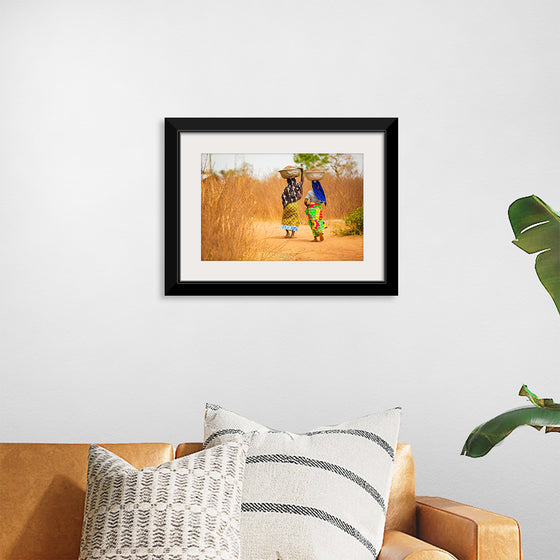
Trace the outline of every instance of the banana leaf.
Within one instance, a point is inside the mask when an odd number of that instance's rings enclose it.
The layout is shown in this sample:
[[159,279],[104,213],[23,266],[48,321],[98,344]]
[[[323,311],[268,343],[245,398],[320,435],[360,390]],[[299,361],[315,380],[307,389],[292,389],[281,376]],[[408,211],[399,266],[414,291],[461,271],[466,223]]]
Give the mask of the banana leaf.
[[460,454],[475,458],[484,456],[497,444],[503,440],[516,428],[523,425],[531,426],[540,431],[545,426],[545,432],[560,432],[560,406],[551,399],[542,399],[530,391],[524,384],[518,394],[527,397],[534,405],[511,410],[499,415],[475,428],[468,437]]
[[535,394],[531,392],[525,384],[523,384],[518,395],[527,397],[531,402],[535,406],[552,410],[560,410],[560,403],[555,403],[553,399],[549,398],[540,398]]
[[540,430],[546,425],[546,432],[560,431],[560,410],[555,410],[545,409],[533,406],[529,406],[508,411],[477,427],[468,437],[460,454],[475,458],[481,457],[487,454],[493,447],[504,439],[516,428],[522,425],[528,425]]
[[509,219],[516,239],[512,242],[526,252],[530,254],[538,252],[535,263],[536,272],[541,282],[552,298],[560,314],[560,215],[535,195],[518,199],[511,204],[508,210]]

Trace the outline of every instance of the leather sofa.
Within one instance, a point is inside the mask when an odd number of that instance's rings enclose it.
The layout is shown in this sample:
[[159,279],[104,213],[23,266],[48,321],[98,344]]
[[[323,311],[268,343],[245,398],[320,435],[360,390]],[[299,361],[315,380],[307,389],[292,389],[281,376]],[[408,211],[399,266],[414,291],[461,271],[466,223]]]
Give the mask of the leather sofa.
[[[74,560],[78,559],[86,482],[88,444],[0,443],[0,560]],[[513,519],[441,498],[416,496],[413,457],[409,444],[398,444],[388,509],[384,542],[378,560],[518,560],[522,558],[519,526]],[[179,445],[174,454],[172,445],[164,443],[103,444],[138,469],[159,464],[198,451],[203,447],[200,443],[184,443]]]

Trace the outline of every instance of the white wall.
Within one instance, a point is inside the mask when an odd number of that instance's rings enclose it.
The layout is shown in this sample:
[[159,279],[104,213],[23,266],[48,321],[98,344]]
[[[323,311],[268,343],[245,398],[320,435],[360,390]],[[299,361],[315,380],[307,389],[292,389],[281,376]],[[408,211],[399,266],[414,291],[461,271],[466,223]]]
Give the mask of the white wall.
[[[560,458],[559,437],[521,429],[483,460],[458,456],[466,436],[479,422],[524,402],[515,395],[523,382],[542,395],[560,397],[558,354],[560,318],[533,271],[533,259],[513,246],[506,210],[515,198],[534,193],[560,209],[559,3],[551,0],[400,1],[137,1],[6,0],[0,4],[0,342],[1,348],[0,441],[199,441],[204,401],[213,401],[271,425],[298,431],[396,405],[405,407],[401,439],[414,445],[418,494],[442,495],[511,515],[520,521],[526,558],[542,560],[558,557],[557,465]],[[400,296],[390,298],[163,298],[163,118],[167,116],[398,116],[400,120]],[[318,329],[309,319],[314,315],[321,321]]]

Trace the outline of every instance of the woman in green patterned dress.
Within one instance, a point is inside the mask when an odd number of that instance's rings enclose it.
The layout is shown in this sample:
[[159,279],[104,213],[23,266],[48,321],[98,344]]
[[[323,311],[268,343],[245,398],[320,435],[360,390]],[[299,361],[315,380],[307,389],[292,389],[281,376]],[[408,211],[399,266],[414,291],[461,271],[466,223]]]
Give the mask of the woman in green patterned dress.
[[325,224],[323,218],[322,204],[326,204],[326,197],[322,187],[318,180],[312,180],[312,190],[308,191],[304,201],[306,208],[305,212],[309,218],[308,223],[311,229],[313,236],[313,242],[324,241],[324,234]]

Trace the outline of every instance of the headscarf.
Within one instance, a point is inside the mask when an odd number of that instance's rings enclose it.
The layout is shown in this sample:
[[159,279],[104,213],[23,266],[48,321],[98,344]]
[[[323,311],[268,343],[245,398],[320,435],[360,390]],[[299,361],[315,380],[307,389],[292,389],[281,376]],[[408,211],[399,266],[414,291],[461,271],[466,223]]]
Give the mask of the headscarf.
[[282,194],[282,199],[283,207],[285,207],[289,204],[295,202],[301,198],[303,194],[302,187],[302,183],[296,183],[295,178],[287,178],[287,185],[284,190]]
[[312,186],[314,194],[319,201],[325,203],[325,207],[327,205],[326,198],[324,191],[319,181],[312,181]]

